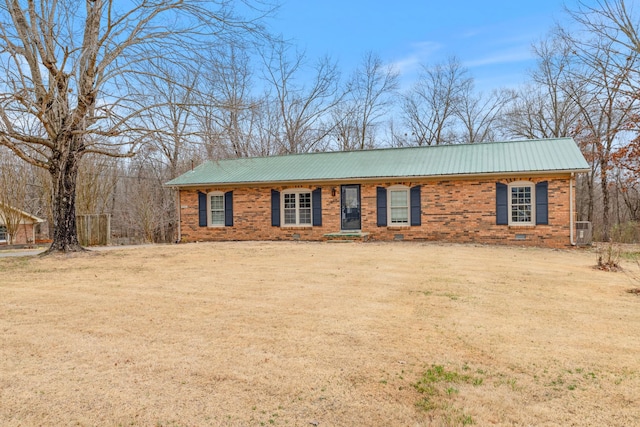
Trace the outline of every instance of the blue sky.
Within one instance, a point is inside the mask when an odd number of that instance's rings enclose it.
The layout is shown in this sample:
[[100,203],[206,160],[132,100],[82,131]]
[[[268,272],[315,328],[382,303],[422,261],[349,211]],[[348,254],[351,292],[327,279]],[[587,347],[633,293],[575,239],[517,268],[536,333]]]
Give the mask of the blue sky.
[[393,2],[370,0],[283,0],[277,15],[271,21],[272,30],[296,42],[300,49],[305,50],[309,60],[328,54],[338,61],[343,72],[348,74],[356,67],[365,52],[376,51],[385,62],[395,65],[400,72],[402,85],[407,86],[415,77],[420,64],[434,64],[454,54],[470,70],[478,89],[485,90],[507,86],[513,87],[525,81],[527,70],[533,67],[531,44],[544,38],[555,23],[568,20],[563,6],[575,7],[576,0],[483,0],[469,1],[397,0]]

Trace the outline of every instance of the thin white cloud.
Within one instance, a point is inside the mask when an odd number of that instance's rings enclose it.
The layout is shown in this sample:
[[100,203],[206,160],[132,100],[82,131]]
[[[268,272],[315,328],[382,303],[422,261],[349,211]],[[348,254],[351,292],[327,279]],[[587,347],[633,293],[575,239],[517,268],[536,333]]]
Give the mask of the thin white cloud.
[[414,43],[411,47],[411,51],[406,55],[390,63],[390,66],[402,75],[412,73],[416,71],[420,64],[428,62],[429,57],[442,48],[442,45],[436,42],[429,41]]
[[476,37],[486,33],[486,30],[482,28],[477,28],[473,29],[469,29],[459,34],[458,35],[459,38],[464,39]]
[[492,52],[485,56],[474,59],[463,61],[463,65],[469,68],[492,65],[507,64],[533,60],[533,55],[530,48],[522,47],[499,52]]

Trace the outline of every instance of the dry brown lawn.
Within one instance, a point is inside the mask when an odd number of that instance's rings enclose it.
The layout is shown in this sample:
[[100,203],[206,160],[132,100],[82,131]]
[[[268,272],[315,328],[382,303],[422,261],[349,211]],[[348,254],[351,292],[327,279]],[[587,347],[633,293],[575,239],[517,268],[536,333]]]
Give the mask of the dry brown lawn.
[[459,245],[395,243],[231,243],[160,246],[89,253],[65,257],[0,259],[0,426],[64,425],[101,426],[455,426],[459,425],[550,426],[640,426],[640,296],[626,291],[640,286],[640,272],[631,255],[623,259],[624,272],[595,271],[596,256],[589,250],[555,250]]

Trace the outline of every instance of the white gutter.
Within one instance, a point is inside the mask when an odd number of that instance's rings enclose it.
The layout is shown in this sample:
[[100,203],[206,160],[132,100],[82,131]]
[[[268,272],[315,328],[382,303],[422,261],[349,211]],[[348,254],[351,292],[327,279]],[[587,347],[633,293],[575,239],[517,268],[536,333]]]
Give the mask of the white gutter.
[[570,187],[569,191],[570,203],[570,243],[572,246],[576,246],[576,242],[574,240],[574,200],[573,191],[574,173],[571,173],[571,176],[569,182]]
[[176,188],[175,191],[176,197],[177,219],[178,223],[177,226],[177,243],[181,242],[181,205],[180,192],[179,188]]

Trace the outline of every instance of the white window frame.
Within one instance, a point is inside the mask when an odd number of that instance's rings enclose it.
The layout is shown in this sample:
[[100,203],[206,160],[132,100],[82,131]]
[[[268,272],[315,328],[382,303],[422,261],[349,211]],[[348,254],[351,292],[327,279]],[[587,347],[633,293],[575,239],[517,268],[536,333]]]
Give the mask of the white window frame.
[[[536,205],[535,198],[535,184],[531,182],[527,181],[516,181],[508,184],[508,224],[511,226],[535,226],[535,209]],[[513,215],[513,210],[512,190],[515,188],[529,188],[530,192],[530,217],[529,221],[522,221],[514,220]]]
[[4,225],[0,225],[0,228],[4,228],[4,240],[1,236],[0,238],[0,242],[4,243],[8,241],[9,239],[9,235],[7,227]]
[[[282,191],[281,202],[281,223],[283,227],[311,227],[313,223],[313,195],[310,189],[295,188],[297,189],[290,189]],[[295,203],[295,223],[286,223],[286,216],[285,201],[289,195],[294,195]],[[309,208],[300,208],[300,194],[309,194]],[[309,222],[301,222],[300,218],[301,209],[308,209],[309,213]]]
[[[387,226],[396,227],[409,227],[411,223],[411,200],[410,187],[402,185],[395,185],[387,188]],[[400,192],[398,191],[406,192],[406,206],[393,206],[392,192]],[[398,210],[401,208],[406,208],[406,222],[393,222],[393,217],[392,213],[394,210]]]
[[[209,227],[225,227],[225,193],[221,191],[215,191],[207,194],[207,221]],[[211,204],[211,196],[222,197],[222,219],[221,223],[214,223],[213,214],[213,210]]]

